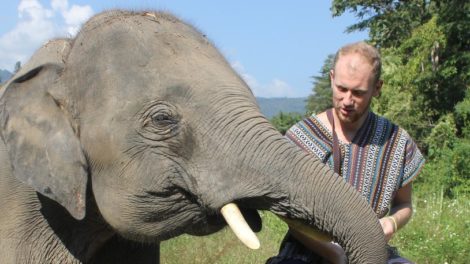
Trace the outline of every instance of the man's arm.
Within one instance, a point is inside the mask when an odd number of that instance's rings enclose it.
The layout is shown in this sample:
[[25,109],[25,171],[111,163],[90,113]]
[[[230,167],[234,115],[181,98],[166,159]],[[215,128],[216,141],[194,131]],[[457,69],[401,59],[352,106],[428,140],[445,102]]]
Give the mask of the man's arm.
[[312,251],[326,259],[330,262],[334,264],[347,264],[347,259],[344,250],[338,245],[331,242],[326,241],[322,241],[313,239],[298,231],[291,227],[289,231],[295,239],[296,239],[301,243],[308,249]]
[[387,242],[392,238],[393,234],[397,232],[397,230],[406,225],[411,218],[412,214],[412,184],[410,183],[403,187],[398,190],[392,202],[391,210],[389,216],[384,217],[380,219],[380,222],[384,231],[385,236]]

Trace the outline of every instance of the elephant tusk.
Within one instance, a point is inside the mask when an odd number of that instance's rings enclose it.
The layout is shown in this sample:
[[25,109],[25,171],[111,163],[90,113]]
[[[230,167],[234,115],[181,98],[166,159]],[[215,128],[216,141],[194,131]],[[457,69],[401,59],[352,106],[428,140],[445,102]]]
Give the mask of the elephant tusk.
[[237,205],[233,203],[229,203],[222,207],[221,212],[225,220],[232,230],[236,236],[240,239],[243,244],[252,249],[257,249],[260,247],[260,243],[257,237],[246,222]]
[[327,234],[311,226],[309,226],[297,220],[290,219],[282,216],[277,216],[286,223],[287,223],[289,227],[304,235],[311,239],[320,241],[329,242],[333,240],[330,235]]

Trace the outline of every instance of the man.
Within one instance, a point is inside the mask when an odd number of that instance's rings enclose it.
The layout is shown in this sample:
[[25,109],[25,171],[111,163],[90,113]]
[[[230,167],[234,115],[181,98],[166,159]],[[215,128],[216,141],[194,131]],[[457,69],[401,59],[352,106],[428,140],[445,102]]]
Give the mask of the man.
[[[326,163],[355,188],[366,198],[380,220],[387,242],[402,227],[409,221],[412,215],[412,193],[411,182],[419,173],[424,163],[424,158],[407,132],[384,118],[376,115],[369,109],[373,97],[378,97],[383,83],[380,79],[381,69],[381,62],[378,50],[362,41],[344,46],[337,52],[330,75],[333,98],[333,108],[305,119],[292,127],[286,132],[286,137],[303,149]],[[281,246],[280,254],[267,262],[272,263],[346,263],[346,257],[342,248],[335,243],[325,242],[310,239],[291,227]],[[410,263],[398,256],[395,250],[389,247],[389,263]]]

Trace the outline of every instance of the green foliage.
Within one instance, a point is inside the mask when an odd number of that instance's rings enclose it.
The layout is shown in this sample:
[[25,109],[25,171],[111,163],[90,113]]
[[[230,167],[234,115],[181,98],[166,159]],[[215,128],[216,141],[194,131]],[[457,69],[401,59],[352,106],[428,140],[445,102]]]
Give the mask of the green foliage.
[[318,76],[313,76],[314,81],[313,83],[312,94],[308,96],[307,103],[307,115],[317,114],[326,110],[332,107],[332,92],[330,80],[330,70],[332,67],[334,60],[334,55],[330,54],[326,59]]
[[279,114],[273,117],[270,121],[273,126],[283,135],[286,133],[289,128],[304,118],[300,114],[296,113],[286,113],[280,112]]
[[441,188],[447,197],[452,198],[461,194],[470,195],[470,154],[470,138],[459,138],[456,134],[457,129],[454,120],[453,115],[449,114],[442,118],[432,130],[431,134],[427,139],[427,143],[429,147],[428,157],[429,159],[425,172],[425,177],[420,177],[425,184],[429,186],[437,186],[431,191],[436,192],[435,188]]
[[[462,101],[469,86],[470,74],[470,2],[457,0],[443,1],[425,1],[419,0],[403,1],[356,0],[352,1],[335,0],[332,5],[333,15],[340,15],[347,11],[353,12],[360,20],[357,24],[350,27],[351,30],[359,30],[368,29],[370,33],[370,41],[380,47],[384,62],[384,78],[385,84],[381,100],[374,105],[374,109],[407,129],[417,140],[419,144],[426,150],[425,140],[434,124],[443,116],[454,111],[457,104]],[[462,131],[465,126],[457,119],[457,130]]]
[[470,150],[470,140],[463,139],[459,139],[454,142],[452,148],[446,147],[435,153],[434,152],[435,158],[429,159],[422,173],[416,181],[417,185],[422,189],[428,190],[428,193],[434,193],[440,190],[442,190],[446,198],[453,198],[461,194],[470,195],[470,176],[468,172],[470,171],[470,157],[468,154]]
[[451,179],[450,186],[450,195],[454,196],[461,194],[470,194],[470,154],[470,139],[460,139],[455,145],[453,150],[452,161],[452,167],[454,172]]
[[470,1],[452,0],[447,1],[438,1],[439,7],[436,11],[438,18],[437,23],[442,26],[447,38],[448,48],[442,51],[442,57],[453,65],[457,71],[454,79],[450,79],[456,87],[464,86],[462,88],[468,87],[468,83],[470,78]]
[[359,22],[348,27],[347,30],[349,32],[368,29],[369,33],[370,42],[380,47],[393,47],[398,45],[402,39],[409,37],[413,29],[427,20],[430,16],[428,8],[431,1],[415,0],[402,0],[398,1],[382,0],[334,0],[331,9],[333,16],[339,16],[348,11],[355,13],[360,20]]
[[[436,16],[414,30],[410,38],[404,40],[399,47],[394,48],[382,49],[384,78],[384,86],[381,99],[374,104],[374,110],[403,126],[418,142],[426,150],[427,145],[424,143],[432,128],[442,116],[452,112],[459,102],[463,100],[468,84],[463,70],[456,65],[455,55],[448,57],[443,56],[450,47],[444,27],[438,24],[439,18]],[[461,130],[461,122],[456,129]]]
[[446,44],[445,37],[441,29],[436,23],[437,19],[433,18],[413,31],[411,37],[403,41],[399,47],[395,48],[382,49],[384,85],[382,91],[382,97],[374,105],[374,110],[402,126],[417,140],[420,146],[424,147],[424,140],[428,135],[433,124],[442,114],[451,111],[454,100],[449,100],[449,88],[442,87],[438,81],[441,77],[437,71],[438,63],[437,54],[439,49],[445,48]]
[[445,155],[442,153],[449,149],[453,149],[454,145],[458,139],[456,133],[455,123],[452,115],[449,114],[445,116],[436,124],[432,130],[430,135],[426,140],[429,147],[428,150],[428,157],[432,159],[437,159]]
[[455,106],[455,111],[454,113],[457,126],[460,135],[465,138],[470,139],[470,89],[467,89],[466,97],[460,102]]

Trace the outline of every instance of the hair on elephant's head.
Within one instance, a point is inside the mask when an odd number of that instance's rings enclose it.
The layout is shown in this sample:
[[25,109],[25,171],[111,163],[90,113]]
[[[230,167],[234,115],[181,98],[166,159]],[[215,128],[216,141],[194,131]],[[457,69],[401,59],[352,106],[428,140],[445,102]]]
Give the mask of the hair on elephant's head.
[[203,235],[217,231],[226,224],[219,211],[227,204],[235,203],[244,210],[256,209],[269,210],[281,216],[300,220],[330,235],[345,247],[350,261],[358,263],[378,263],[384,259],[383,235],[375,214],[357,193],[319,161],[305,154],[283,138],[261,114],[251,91],[204,35],[189,25],[166,13],[114,11],[100,14],[88,21],[74,39],[51,42],[40,50],[26,69],[8,85],[1,99],[1,134],[7,148],[14,176],[40,193],[59,203],[77,220],[88,217],[87,195],[92,196],[102,218],[121,236],[140,241],[160,241],[185,233]]

